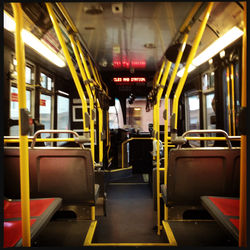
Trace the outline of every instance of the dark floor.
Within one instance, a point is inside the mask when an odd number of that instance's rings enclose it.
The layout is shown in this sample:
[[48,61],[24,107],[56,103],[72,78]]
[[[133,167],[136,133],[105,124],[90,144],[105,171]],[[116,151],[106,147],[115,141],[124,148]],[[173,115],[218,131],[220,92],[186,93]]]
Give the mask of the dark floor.
[[153,210],[152,193],[150,186],[146,182],[145,184],[125,183],[110,184],[107,189],[107,217],[102,217],[98,218],[98,222],[93,242],[98,243],[128,243],[126,242],[135,243],[153,243],[168,242],[163,233],[160,237],[156,233],[156,214]]
[[52,220],[48,225],[39,235],[34,244],[34,246],[45,247],[55,246],[60,247],[78,247],[83,246],[84,241],[88,231],[91,221],[84,220],[66,219],[61,220],[59,219],[55,219],[57,220]]
[[[129,175],[118,181],[110,182],[107,186],[107,200],[106,202],[107,216],[96,216],[97,224],[92,243],[169,243],[164,230],[159,237],[156,232],[156,212],[153,207],[153,200],[151,184],[146,182],[142,175],[138,174],[136,175]],[[178,246],[237,246],[237,243],[220,228],[214,220],[206,220],[200,221],[169,221],[169,224],[175,237]],[[70,217],[66,218],[62,216],[54,216],[54,218],[42,232],[36,242],[36,246],[66,246],[70,247],[77,246],[82,246],[90,224],[90,220],[81,220]]]

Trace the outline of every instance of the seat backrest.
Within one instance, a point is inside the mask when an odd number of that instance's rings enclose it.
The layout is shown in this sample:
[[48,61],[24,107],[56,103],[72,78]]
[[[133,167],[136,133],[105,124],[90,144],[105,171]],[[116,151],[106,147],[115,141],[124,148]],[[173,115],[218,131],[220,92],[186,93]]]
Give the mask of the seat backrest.
[[179,149],[173,149],[170,151],[169,160],[167,184],[167,205],[179,204],[182,205],[192,205],[199,204],[200,200],[200,196],[208,195],[221,196],[229,196],[234,197],[239,195],[239,176],[240,148],[235,148],[231,149],[225,148],[183,148]]
[[[91,204],[95,202],[95,197],[94,184],[95,184],[93,164],[90,149],[74,148],[44,148],[39,148],[29,149],[30,193],[31,198],[49,197],[54,196],[61,197],[64,203],[77,203],[75,202]],[[5,148],[4,153],[4,164],[5,188],[4,192],[7,197],[16,199],[20,197],[19,157],[19,148]]]

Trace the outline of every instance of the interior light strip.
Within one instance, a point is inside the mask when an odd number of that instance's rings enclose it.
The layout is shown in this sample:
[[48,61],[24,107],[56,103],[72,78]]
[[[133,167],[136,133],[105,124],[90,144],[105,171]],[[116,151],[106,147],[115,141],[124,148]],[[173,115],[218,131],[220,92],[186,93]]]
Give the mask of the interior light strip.
[[[190,72],[202,64],[210,59],[215,55],[221,51],[236,40],[243,35],[243,31],[237,27],[235,26],[227,32],[222,36],[214,42],[207,48],[203,51],[196,57],[193,60],[188,70],[188,72]],[[183,75],[185,68],[184,66],[177,74],[177,76],[180,77]]]
[[[66,65],[64,61],[56,54],[43,43],[35,36],[30,32],[24,29],[22,31],[22,36],[24,43],[31,47],[33,49],[41,55],[45,57],[45,58],[59,67],[65,67]],[[4,11],[4,28],[9,31],[14,33],[15,31],[15,27],[16,25],[14,19],[10,16]]]

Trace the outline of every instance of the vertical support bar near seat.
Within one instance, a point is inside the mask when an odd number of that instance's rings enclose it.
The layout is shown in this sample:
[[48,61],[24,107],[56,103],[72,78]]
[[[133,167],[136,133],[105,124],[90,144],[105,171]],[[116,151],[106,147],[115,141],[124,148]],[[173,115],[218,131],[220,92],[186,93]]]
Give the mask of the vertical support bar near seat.
[[231,84],[231,89],[232,105],[232,116],[231,114],[232,118],[232,135],[235,136],[236,134],[235,118],[235,98],[234,94],[235,96],[234,87],[234,67],[233,62],[230,67],[231,73],[230,72]]
[[191,63],[194,57],[198,47],[204,31],[208,20],[214,3],[213,2],[209,2],[207,7],[205,13],[203,20],[196,35],[193,45],[187,60],[183,76],[181,78],[178,84],[178,86],[174,96],[173,107],[173,114],[175,114],[174,127],[175,130],[177,130],[177,122],[178,108],[179,98],[183,88],[188,74],[188,70]]
[[[247,191],[247,171],[246,167],[247,159],[247,136],[245,132],[241,136],[241,141],[240,164],[240,205],[239,228],[239,247],[247,247],[247,232],[246,234],[247,226],[247,213],[246,215],[247,197],[246,193]],[[244,25],[243,32],[244,30],[242,41],[242,97],[242,101],[241,105],[243,109],[247,109],[247,84],[246,80],[247,64],[247,12],[247,2],[243,2],[244,12],[243,11],[244,19]],[[246,126],[247,128],[247,124],[243,124]]]
[[[182,41],[182,45],[179,50],[176,60],[174,68],[166,91],[165,98],[165,115],[164,120],[165,118],[164,129],[164,146],[165,144],[164,151],[164,184],[167,185],[167,180],[168,160],[168,102],[170,94],[172,89],[179,65],[181,61],[182,56],[185,49],[188,37],[188,35],[186,32]],[[165,203],[164,206],[164,220],[167,220],[168,218],[168,211]]]
[[[71,42],[75,57],[76,57],[77,63],[80,70],[81,75],[84,82],[85,88],[87,92],[89,100],[90,106],[90,133],[91,151],[92,157],[94,164],[95,162],[95,147],[94,128],[94,123],[93,114],[94,106],[93,95],[90,88],[89,84],[87,82],[87,77],[85,72],[83,66],[81,59],[83,56],[81,52],[81,47],[77,46],[79,47],[77,49],[76,43],[72,34],[69,34],[69,38]],[[82,55],[82,57],[79,56]],[[79,53],[78,51],[79,49]]]
[[154,123],[156,123],[155,128],[155,132],[154,136],[157,142],[157,148],[156,153],[157,151],[156,158],[156,179],[157,205],[157,225],[158,231],[157,229],[157,234],[160,235],[161,224],[160,215],[160,169],[159,171],[160,165],[160,142],[159,144],[160,136],[159,113],[159,108],[162,94],[167,80],[172,63],[169,61],[167,61],[165,69],[159,85],[159,89],[157,93],[156,100],[157,101],[155,105],[154,106],[155,118]]
[[30,222],[30,203],[29,174],[29,162],[28,143],[28,139],[27,134],[23,132],[24,121],[22,121],[22,111],[26,111],[26,95],[25,72],[25,58],[24,43],[22,39],[21,34],[23,27],[23,17],[21,5],[20,3],[11,3],[13,9],[16,26],[15,39],[15,43],[17,66],[17,81],[18,93],[19,115],[19,134],[20,140],[19,144],[20,150],[20,168],[21,202],[22,231],[23,247],[31,247]]
[[231,118],[231,96],[230,92],[231,94],[230,87],[230,69],[228,65],[226,71],[227,88],[227,101],[228,113],[228,117],[229,135],[230,137],[232,134]]

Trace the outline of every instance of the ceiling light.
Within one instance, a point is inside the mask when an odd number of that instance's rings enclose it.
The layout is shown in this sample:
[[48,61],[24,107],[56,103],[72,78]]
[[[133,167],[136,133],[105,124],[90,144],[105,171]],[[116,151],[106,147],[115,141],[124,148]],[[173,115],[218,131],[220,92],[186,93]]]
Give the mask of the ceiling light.
[[[207,61],[226,47],[233,42],[243,35],[243,31],[238,28],[238,27],[235,26],[227,32],[222,36],[214,42],[207,48],[202,52],[195,58],[193,59],[192,63],[189,68],[188,72],[192,71],[194,69],[200,65]],[[184,72],[184,68],[177,73],[177,76],[181,77],[182,76]]]
[[[25,43],[32,48],[41,55],[45,57],[45,58],[53,63],[59,67],[65,67],[66,65],[64,61],[56,54],[44,44],[35,36],[30,32],[24,29],[23,29],[21,33],[22,34],[22,38],[24,42]],[[15,32],[15,22],[5,11],[4,13],[4,28],[12,32]]]
[[[178,71],[177,75],[178,77],[182,77],[183,73],[184,75],[185,67],[182,68],[182,69]],[[191,63],[188,69],[188,73],[189,73],[195,69],[196,67],[193,65]]]
[[213,59],[211,59],[213,58],[209,59],[209,61],[208,61],[210,65],[213,63]]
[[4,28],[11,32],[14,32],[15,30],[15,25],[16,27],[15,22],[4,10]]

